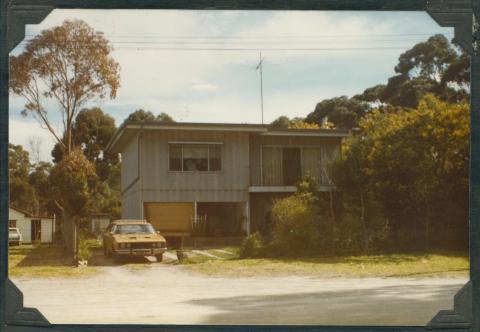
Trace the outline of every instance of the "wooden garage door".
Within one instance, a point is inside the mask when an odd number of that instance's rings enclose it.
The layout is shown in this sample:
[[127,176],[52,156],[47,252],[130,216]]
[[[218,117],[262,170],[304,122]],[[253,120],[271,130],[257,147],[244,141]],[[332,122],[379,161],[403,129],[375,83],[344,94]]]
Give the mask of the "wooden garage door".
[[144,213],[145,219],[151,223],[155,228],[157,230],[167,235],[172,235],[190,233],[192,228],[192,220],[194,213],[194,203],[144,203]]

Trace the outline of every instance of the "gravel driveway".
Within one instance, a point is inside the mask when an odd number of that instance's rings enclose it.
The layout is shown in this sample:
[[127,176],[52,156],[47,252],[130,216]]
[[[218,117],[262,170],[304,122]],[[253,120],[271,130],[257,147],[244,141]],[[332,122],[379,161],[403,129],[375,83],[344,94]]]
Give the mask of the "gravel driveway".
[[24,292],[26,306],[38,308],[52,323],[137,323],[178,324],[367,324],[392,325],[424,325],[441,309],[452,308],[453,296],[467,280],[463,278],[401,278],[323,279],[307,277],[239,278],[205,277],[186,271],[184,267],[165,264],[153,264],[142,270],[131,270],[124,266],[102,267],[105,273],[86,279],[39,279],[13,278],[14,283]]

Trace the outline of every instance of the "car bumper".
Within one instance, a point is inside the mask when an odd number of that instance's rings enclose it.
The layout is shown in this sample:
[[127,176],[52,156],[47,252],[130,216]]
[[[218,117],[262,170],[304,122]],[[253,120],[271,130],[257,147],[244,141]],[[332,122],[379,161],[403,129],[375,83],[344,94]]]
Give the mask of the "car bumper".
[[133,256],[139,256],[158,255],[162,254],[168,249],[166,248],[161,248],[141,249],[135,249],[128,248],[124,249],[120,249],[114,250],[114,253],[118,255]]

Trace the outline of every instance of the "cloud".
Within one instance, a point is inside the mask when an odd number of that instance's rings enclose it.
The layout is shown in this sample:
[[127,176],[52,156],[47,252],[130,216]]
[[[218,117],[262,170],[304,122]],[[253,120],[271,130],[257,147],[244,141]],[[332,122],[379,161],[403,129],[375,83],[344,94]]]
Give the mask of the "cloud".
[[[106,99],[93,102],[85,106],[99,106],[113,116],[119,125],[131,112],[139,108],[147,109],[156,114],[166,112],[178,121],[229,122],[259,123],[261,118],[260,109],[259,72],[255,70],[261,50],[265,60],[264,74],[265,120],[270,121],[281,115],[306,116],[323,98],[360,93],[366,88],[384,82],[392,74],[400,53],[434,33],[451,33],[452,29],[440,28],[426,13],[354,12],[241,11],[83,10],[56,10],[39,25],[28,25],[26,31],[30,37],[43,29],[59,24],[66,18],[83,19],[95,29],[104,32],[115,48],[112,55],[121,65],[121,86],[115,100]],[[25,142],[25,138],[41,129],[35,124],[30,130],[16,134],[16,140]],[[13,99],[10,110],[19,111],[22,104]],[[62,119],[52,108],[51,119],[58,122]],[[290,51],[280,50],[286,48],[299,49]]]
[[215,91],[219,88],[215,85],[206,83],[196,83],[198,84],[194,84],[191,86],[191,90],[196,91],[205,92],[214,91]]

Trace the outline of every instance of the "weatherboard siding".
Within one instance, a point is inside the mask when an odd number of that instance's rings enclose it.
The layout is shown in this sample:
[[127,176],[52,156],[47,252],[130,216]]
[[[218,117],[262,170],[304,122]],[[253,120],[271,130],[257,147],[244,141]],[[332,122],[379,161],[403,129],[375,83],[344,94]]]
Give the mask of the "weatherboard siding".
[[135,183],[139,176],[139,169],[138,165],[139,161],[139,150],[138,135],[128,142],[125,148],[122,152],[121,173],[121,177],[122,191],[128,191]]
[[[177,131],[148,132],[143,132],[140,141],[141,151],[140,155],[141,161],[141,189],[143,202],[189,202],[193,201],[216,202],[228,201],[235,202],[246,201],[248,197],[249,175],[249,134],[244,132],[210,132],[188,131]],[[221,160],[222,164],[221,171],[211,172],[182,172],[169,170],[169,142],[187,142],[221,143]]]
[[123,192],[122,197],[122,218],[127,219],[143,219],[142,210],[142,205],[141,194],[139,190],[139,183],[138,181],[132,185],[129,189]]

